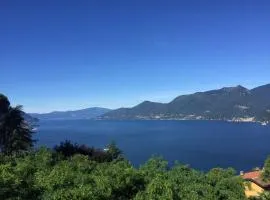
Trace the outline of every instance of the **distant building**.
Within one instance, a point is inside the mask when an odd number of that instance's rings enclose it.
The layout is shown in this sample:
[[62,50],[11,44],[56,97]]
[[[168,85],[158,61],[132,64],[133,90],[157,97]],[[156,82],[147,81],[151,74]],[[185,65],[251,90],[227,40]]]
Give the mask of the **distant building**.
[[246,172],[248,173],[240,172],[240,174],[242,177],[246,182],[247,183],[245,187],[245,193],[247,197],[254,197],[258,196],[263,192],[266,190],[270,190],[270,181],[268,182],[263,181],[261,177],[262,171],[260,170],[254,170],[256,171]]

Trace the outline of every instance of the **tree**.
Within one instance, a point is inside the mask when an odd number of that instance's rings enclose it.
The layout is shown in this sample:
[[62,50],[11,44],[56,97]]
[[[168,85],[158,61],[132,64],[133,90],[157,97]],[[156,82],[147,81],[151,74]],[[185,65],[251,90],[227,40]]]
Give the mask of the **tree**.
[[257,200],[270,200],[270,192],[266,192],[262,193],[259,199]]
[[270,179],[270,155],[266,160],[264,165],[264,169],[262,174],[263,178],[265,181],[269,181]]
[[[83,199],[102,200],[106,199],[117,200],[128,200],[126,199],[141,200],[149,199],[158,200],[226,200],[246,200],[244,193],[243,180],[237,176],[232,169],[214,169],[207,173],[201,172],[184,165],[179,164],[169,167],[166,161],[158,157],[150,159],[146,164],[139,168],[132,166],[128,160],[120,160],[109,162],[99,162],[89,159],[90,156],[77,153],[67,159],[61,154],[43,147],[36,151],[32,151],[27,154],[11,156],[1,156],[9,158],[0,162],[0,199],[68,199]],[[256,200],[269,200],[269,194],[265,193],[263,197]],[[59,154],[59,157],[54,155]]]
[[18,152],[27,150],[33,146],[34,140],[32,139],[33,131],[33,127],[29,123],[28,124],[24,118],[25,114],[22,110],[22,106],[11,107],[9,102],[7,98],[3,95],[0,95],[0,147],[0,151],[5,154],[11,154],[15,152],[18,153]]
[[114,160],[121,160],[122,156],[122,151],[118,148],[114,142],[113,142],[106,146],[106,150],[99,149],[85,145],[80,145],[76,143],[72,143],[71,141],[67,140],[65,142],[61,142],[60,145],[56,145],[54,148],[55,152],[62,154],[67,160],[69,158],[76,154],[79,154],[87,156],[91,160],[93,160],[101,163],[102,162],[110,162]]
[[78,148],[79,148],[77,144],[75,143],[74,145],[71,141],[67,140],[65,141],[60,143],[60,145],[56,145],[54,148],[55,151],[62,154],[65,158],[70,157],[75,154],[78,153]]
[[2,94],[0,94],[0,118],[1,116],[2,118],[3,114],[7,113],[8,109],[10,105],[10,103],[7,97]]
[[111,143],[106,146],[107,151],[106,152],[108,157],[108,161],[111,161],[116,159],[120,159],[122,156],[122,151],[119,149],[114,141],[111,142]]

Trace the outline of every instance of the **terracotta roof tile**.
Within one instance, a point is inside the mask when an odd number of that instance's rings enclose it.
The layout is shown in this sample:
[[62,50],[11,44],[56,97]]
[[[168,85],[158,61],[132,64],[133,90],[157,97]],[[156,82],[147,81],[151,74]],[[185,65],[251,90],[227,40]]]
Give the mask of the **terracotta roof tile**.
[[260,178],[261,172],[259,171],[254,171],[252,172],[248,172],[243,174],[243,178],[246,179],[255,179]]

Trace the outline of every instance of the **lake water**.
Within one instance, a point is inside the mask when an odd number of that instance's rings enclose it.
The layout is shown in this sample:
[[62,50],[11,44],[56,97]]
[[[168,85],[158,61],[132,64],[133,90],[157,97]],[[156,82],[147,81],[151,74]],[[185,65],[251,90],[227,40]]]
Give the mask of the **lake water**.
[[114,140],[123,151],[125,155],[133,164],[137,166],[143,163],[152,155],[161,155],[171,163],[175,160],[188,164],[196,169],[205,170],[218,166],[223,167],[232,167],[238,170],[249,170],[257,166],[261,167],[265,159],[270,153],[270,126],[263,126],[253,123],[235,123],[211,121],[104,121],[82,120],[72,120],[68,121],[40,121],[38,131],[35,137],[39,140],[37,145],[44,145],[51,147],[67,139],[79,143],[102,148],[111,141]]

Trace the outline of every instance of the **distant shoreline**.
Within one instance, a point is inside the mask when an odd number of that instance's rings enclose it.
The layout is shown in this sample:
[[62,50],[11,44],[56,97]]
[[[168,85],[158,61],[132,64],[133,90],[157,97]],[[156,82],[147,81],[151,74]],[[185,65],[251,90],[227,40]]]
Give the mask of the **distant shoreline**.
[[133,121],[218,121],[234,123],[256,123],[264,125],[270,125],[270,122],[266,121],[265,122],[259,121],[253,121],[237,120],[229,120],[213,119],[155,119],[151,118],[147,119],[135,119],[129,118],[131,119],[94,119],[92,120],[109,121],[130,121],[128,120]]
[[254,121],[240,120],[230,120],[212,119],[161,119],[163,118],[157,119],[153,118],[143,119],[142,118],[132,119],[133,118],[125,119],[116,118],[114,119],[96,118],[90,118],[72,119],[69,118],[67,119],[61,118],[63,119],[58,118],[60,119],[37,119],[40,121],[72,121],[81,120],[100,121],[216,121],[220,122],[239,123],[255,123],[260,124],[264,126],[269,126],[270,124],[270,122],[267,121],[265,122],[253,120]]

